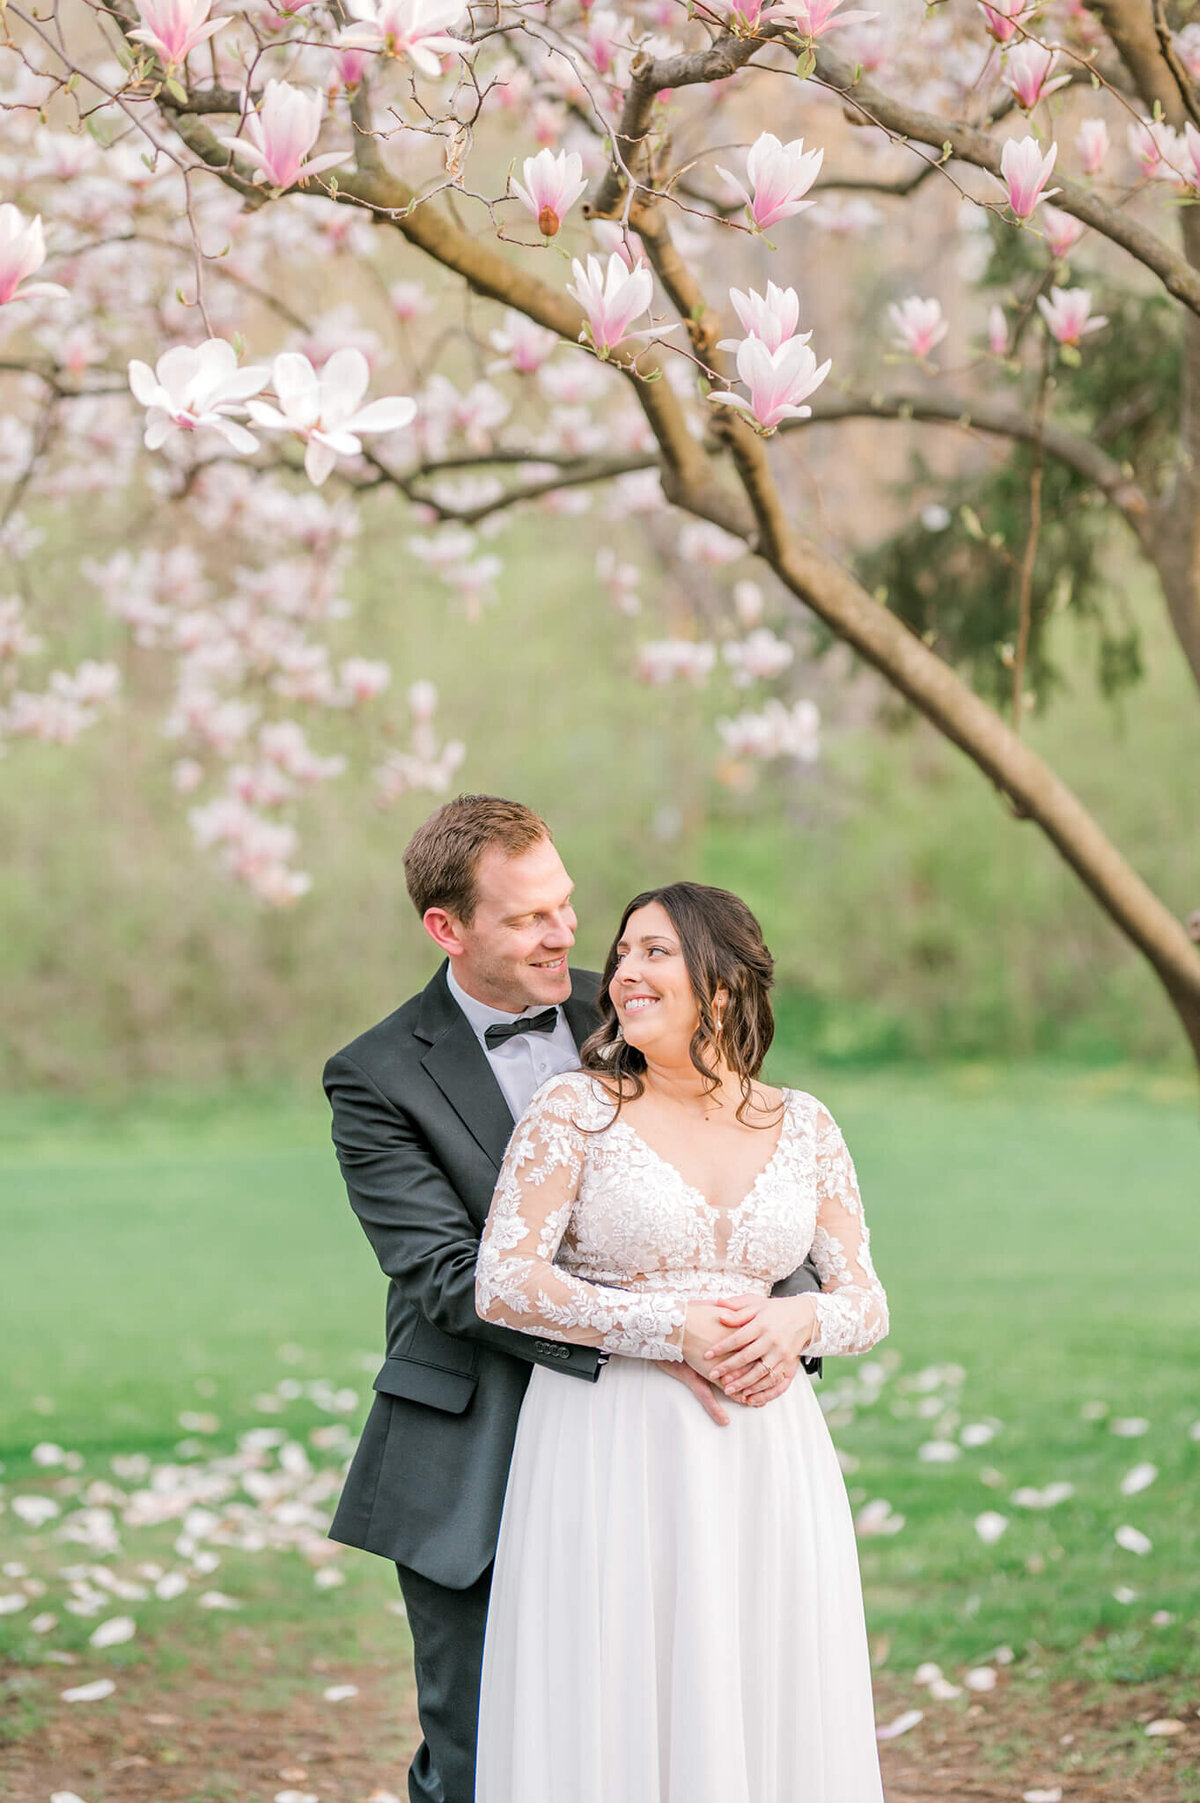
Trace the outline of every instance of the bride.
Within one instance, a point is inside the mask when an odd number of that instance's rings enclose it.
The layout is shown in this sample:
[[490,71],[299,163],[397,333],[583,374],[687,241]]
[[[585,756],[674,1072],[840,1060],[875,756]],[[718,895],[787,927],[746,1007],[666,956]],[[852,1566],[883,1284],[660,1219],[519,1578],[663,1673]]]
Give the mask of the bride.
[[[802,1355],[864,1352],[887,1332],[887,1302],[874,1270],[852,1162],[834,1120],[812,1096],[756,1080],[772,1038],[771,959],[750,909],[724,890],[681,882],[634,898],[604,968],[601,1027],[582,1047],[582,1070],[549,1081],[514,1130],[490,1210],[477,1265],[476,1304],[482,1318],[540,1336],[602,1348],[612,1355],[593,1386],[535,1367],[523,1403],[503,1515],[486,1630],[477,1757],[476,1803],[882,1803],[863,1610],[852,1519],[837,1459],[810,1382],[788,1383]],[[718,1427],[656,1361],[686,1361],[734,1399],[729,1426]],[[772,1299],[770,1289],[812,1250],[822,1291]]]

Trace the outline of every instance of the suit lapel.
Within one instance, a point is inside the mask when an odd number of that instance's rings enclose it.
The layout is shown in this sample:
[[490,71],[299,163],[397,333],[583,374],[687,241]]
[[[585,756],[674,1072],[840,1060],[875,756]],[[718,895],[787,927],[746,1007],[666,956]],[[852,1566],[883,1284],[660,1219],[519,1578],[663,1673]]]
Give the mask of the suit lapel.
[[583,974],[572,972],[572,995],[563,1005],[563,1011],[577,1047],[581,1049],[584,1042],[600,1024],[600,1017],[596,1006],[597,980],[592,973]]
[[[492,1163],[499,1170],[515,1123],[487,1058],[472,1027],[448,991],[444,964],[424,991],[416,1033],[430,1044],[421,1064]],[[572,994],[562,1008],[578,1048],[600,1022],[595,1005],[596,977],[572,972]]]
[[425,1070],[437,1085],[465,1127],[498,1170],[515,1123],[475,1032],[447,990],[444,965],[426,989],[416,1031],[431,1043],[421,1062]]

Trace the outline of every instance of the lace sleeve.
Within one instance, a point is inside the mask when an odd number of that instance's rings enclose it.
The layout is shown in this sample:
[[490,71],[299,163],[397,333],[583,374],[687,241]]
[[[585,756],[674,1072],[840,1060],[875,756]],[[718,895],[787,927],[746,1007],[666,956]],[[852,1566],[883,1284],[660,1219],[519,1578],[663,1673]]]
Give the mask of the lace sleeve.
[[889,1323],[886,1296],[871,1262],[869,1237],[854,1166],[841,1133],[826,1109],[818,1106],[816,1154],[818,1213],[811,1255],[821,1279],[821,1292],[815,1303],[816,1333],[806,1352],[806,1357],[863,1353],[887,1334]]
[[556,1079],[539,1091],[515,1129],[502,1167],[483,1234],[476,1269],[475,1306],[482,1319],[537,1336],[654,1360],[681,1361],[687,1300],[671,1291],[635,1292],[585,1281],[553,1264],[578,1193],[588,1137],[575,1122],[586,1100],[576,1079]]

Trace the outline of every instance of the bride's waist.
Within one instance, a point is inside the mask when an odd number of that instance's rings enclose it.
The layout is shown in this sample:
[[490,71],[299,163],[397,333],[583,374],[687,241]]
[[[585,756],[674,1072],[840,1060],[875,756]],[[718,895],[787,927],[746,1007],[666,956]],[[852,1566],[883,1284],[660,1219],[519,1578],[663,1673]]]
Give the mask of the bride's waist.
[[589,1282],[638,1294],[675,1293],[694,1301],[749,1293],[769,1295],[773,1281],[735,1269],[696,1270],[692,1269],[667,1269],[634,1277],[593,1266],[563,1265],[571,1274]]

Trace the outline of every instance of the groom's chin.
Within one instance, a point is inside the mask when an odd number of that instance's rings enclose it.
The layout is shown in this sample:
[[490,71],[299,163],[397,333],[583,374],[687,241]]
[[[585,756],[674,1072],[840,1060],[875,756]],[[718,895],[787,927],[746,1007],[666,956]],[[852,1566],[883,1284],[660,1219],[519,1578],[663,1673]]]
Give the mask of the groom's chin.
[[568,999],[571,993],[571,979],[569,966],[565,964],[560,971],[531,969],[532,984],[537,1000],[548,1005],[562,1002]]

